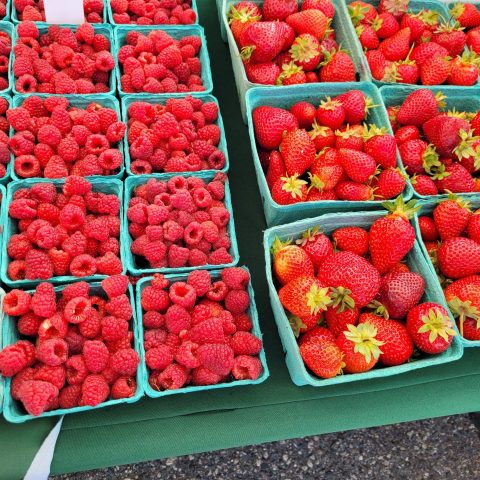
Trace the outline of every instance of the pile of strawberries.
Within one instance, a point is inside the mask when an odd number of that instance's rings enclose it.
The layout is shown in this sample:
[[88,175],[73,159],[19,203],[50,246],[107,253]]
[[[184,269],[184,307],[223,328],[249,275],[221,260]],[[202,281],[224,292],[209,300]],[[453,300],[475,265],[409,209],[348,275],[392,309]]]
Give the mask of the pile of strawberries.
[[224,204],[226,175],[218,174],[213,180],[207,183],[202,178],[175,176],[166,181],[153,179],[135,188],[133,197],[130,201],[127,212],[127,218],[129,222],[129,233],[134,239],[130,247],[139,268],[180,268],[210,265],[232,264],[233,259],[229,252],[231,241],[228,232],[230,214]]
[[11,395],[14,400],[20,401],[28,414],[37,416],[46,411],[86,406],[94,407],[110,399],[128,398],[135,395],[137,387],[135,378],[140,357],[133,347],[132,307],[127,292],[129,278],[121,274],[102,280],[102,295],[96,295],[87,282],[77,282],[64,287],[58,297],[52,284],[45,282],[38,285],[33,293],[15,289],[6,294],[3,303],[4,314],[15,317],[16,328],[22,339],[4,348],[0,353],[0,374],[5,377],[13,377],[11,383]]
[[257,107],[253,113],[253,123],[258,146],[263,150],[260,154],[263,159],[267,182],[273,199],[277,204],[286,205],[308,201],[335,200],[363,201],[392,198],[401,194],[407,184],[403,174],[397,167],[397,152],[395,138],[384,128],[363,124],[373,103],[359,90],[352,90],[334,98],[326,97],[318,107],[304,101],[295,104],[288,110],[267,106]]
[[110,175],[118,173],[123,163],[123,157],[118,147],[124,136],[127,127],[119,119],[116,111],[103,106],[99,103],[91,103],[85,108],[71,106],[68,100],[62,97],[53,97],[41,98],[34,95],[26,98],[20,107],[7,110],[7,120],[16,132],[8,143],[15,156],[14,169],[17,176],[23,178],[35,177],[60,178],[70,175],[86,176],[97,175]]
[[6,115],[9,108],[9,102],[4,98],[0,97],[0,179],[6,175],[6,168],[10,161],[9,136],[10,125]]
[[8,239],[7,252],[9,259],[7,274],[10,280],[45,280],[53,277],[69,275],[77,277],[85,277],[97,274],[106,275],[122,274],[122,264],[120,258],[120,200],[116,195],[102,193],[94,190],[91,183],[82,177],[72,176],[66,178],[61,192],[51,183],[38,183],[28,188],[22,188],[16,191],[8,208],[8,216],[16,221],[18,232]]
[[152,30],[146,35],[137,31],[128,31],[124,42],[119,41],[118,59],[121,72],[121,88],[124,93],[149,93],[153,94],[164,93],[204,91],[203,80],[201,76],[201,63],[198,56],[202,45],[201,37],[193,35],[187,35],[179,39],[174,39],[163,30]]
[[255,380],[262,374],[262,364],[258,357],[262,347],[262,341],[251,333],[252,322],[247,311],[250,305],[250,298],[247,290],[250,279],[249,272],[241,267],[223,269],[220,279],[213,279],[207,271],[197,270],[190,273],[184,281],[175,281],[171,283],[161,274],[155,274],[150,284],[143,289],[141,296],[141,304],[143,312],[145,360],[149,370],[149,385],[156,390],[175,390],[190,385],[211,385],[236,380]]
[[454,195],[450,195],[448,199],[441,202],[434,208],[432,216],[422,215],[418,217],[418,221],[422,238],[439,275],[450,310],[456,318],[460,333],[468,340],[480,340],[480,208],[472,212],[469,203]]
[[468,17],[473,9],[476,20],[480,15],[472,5],[465,5],[466,11],[459,16],[460,23],[452,24],[449,18],[440,23],[440,12],[424,9],[416,13],[408,11],[409,0],[381,0],[377,9],[370,4],[361,0],[355,0],[347,7],[360,42],[364,50],[373,78],[379,81],[429,85],[449,84],[470,86],[477,83],[479,59],[474,53],[466,50],[467,36],[463,31],[463,26],[469,25]]
[[156,25],[180,24],[187,25],[196,23],[196,14],[192,7],[192,0],[110,0],[110,4],[112,9],[114,23],[121,24]]
[[[455,27],[462,27],[456,31],[463,29],[463,33],[467,35],[465,40],[467,48],[476,54],[480,54],[480,13],[478,9],[475,5],[466,3],[456,3],[451,7],[450,12],[453,18],[459,24]],[[455,34],[460,38],[460,34]]]
[[299,8],[298,0],[264,0],[262,7],[250,1],[242,1],[231,7],[229,14],[230,27],[241,54],[248,80],[254,83],[269,85],[287,85],[318,82],[343,82],[356,80],[355,66],[349,54],[340,48],[335,39],[335,31],[329,27],[335,13],[334,4],[329,0],[304,0]]
[[8,33],[0,30],[0,91],[5,90],[9,88],[9,64],[12,46],[12,41]]
[[206,170],[220,170],[226,167],[226,158],[224,153],[218,149],[222,133],[217,123],[218,117],[218,105],[214,102],[188,96],[184,98],[169,98],[165,104],[153,104],[145,102],[133,102],[128,109],[128,139],[130,156],[132,160],[130,167],[132,174],[148,174],[154,172],[182,172]]
[[296,334],[301,333],[298,341],[300,353],[305,363],[314,374],[322,378],[330,378],[342,373],[360,373],[370,370],[379,362],[385,366],[399,365],[408,361],[416,348],[426,354],[437,354],[449,348],[455,332],[447,311],[441,305],[422,300],[426,287],[424,277],[410,270],[404,259],[414,245],[415,231],[407,219],[413,212],[411,203],[405,206],[400,197],[389,206],[391,213],[374,221],[369,230],[354,226],[343,227],[333,231],[332,240],[318,230],[310,230],[293,244],[283,243],[277,238],[273,245],[273,269],[280,286],[278,293],[280,301],[289,315],[290,322]]
[[111,46],[109,38],[101,34],[96,34],[93,25],[86,23],[78,26],[75,31],[68,27],[63,28],[57,25],[48,26],[48,33],[40,33],[35,23],[31,21],[26,21],[19,24],[17,28],[18,37],[14,49],[15,59],[13,69],[16,81],[15,88],[21,94],[35,93],[56,94],[82,94],[105,93],[110,91],[109,82],[111,72],[114,68],[115,61],[110,51]]
[[441,111],[439,105],[443,107],[445,98],[440,92],[436,95],[429,89],[417,89],[407,96],[402,105],[388,108],[390,120],[394,131],[403,164],[408,174],[412,176],[412,183],[417,193],[423,195],[432,195],[451,192],[472,192],[480,190],[480,112]]
[[[44,1],[42,0],[13,0],[13,3],[16,10],[18,19],[22,21],[46,22],[45,16]],[[102,23],[103,21],[104,0],[83,0],[85,16],[85,20],[90,23]]]

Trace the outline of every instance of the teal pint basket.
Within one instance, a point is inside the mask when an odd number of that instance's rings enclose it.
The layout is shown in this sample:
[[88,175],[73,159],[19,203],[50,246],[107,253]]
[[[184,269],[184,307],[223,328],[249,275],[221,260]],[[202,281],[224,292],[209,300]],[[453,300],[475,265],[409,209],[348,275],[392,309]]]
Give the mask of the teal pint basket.
[[225,1],[226,0],[216,0],[216,4],[219,21],[220,27],[220,31],[222,40],[226,43],[228,42],[227,34],[225,24],[223,20],[223,5]]
[[12,89],[14,84],[13,65],[13,61],[14,55],[13,48],[15,44],[15,33],[13,25],[8,21],[2,20],[4,21],[0,21],[0,31],[8,34],[11,40],[11,51],[9,57],[8,73],[7,74],[8,87],[5,89],[0,91],[0,94],[9,94]]
[[11,22],[13,20],[11,20],[12,2],[13,4],[12,0],[7,0],[6,3],[6,13],[4,17],[0,20],[7,22]]
[[[12,423],[21,423],[38,418],[43,418],[90,411],[96,409],[103,408],[128,403],[135,403],[144,395],[143,380],[145,375],[143,369],[144,363],[142,353],[143,350],[140,331],[135,309],[134,296],[133,287],[129,285],[128,295],[132,306],[132,314],[131,327],[134,334],[134,342],[133,347],[140,356],[140,363],[138,367],[136,376],[137,388],[135,395],[133,397],[113,400],[108,400],[94,407],[88,406],[76,407],[69,409],[59,409],[45,412],[38,416],[32,416],[25,412],[18,402],[13,399],[10,394],[11,384],[11,378],[5,378],[5,386],[3,406],[3,413],[6,420]],[[3,345],[11,345],[22,338],[16,327],[16,318],[7,316],[4,319],[2,339],[3,337]],[[100,283],[90,283],[90,293],[104,297],[106,297]],[[54,288],[58,295],[64,289],[66,285]]]
[[[69,106],[85,109],[90,103],[96,103],[105,107],[113,109],[117,113],[118,121],[122,121],[121,111],[119,102],[115,96],[104,94],[96,94],[94,95],[67,95],[63,96],[69,101]],[[98,175],[85,177],[90,180],[96,178],[113,178],[122,179],[125,171],[125,161],[124,140],[122,139],[118,144],[116,148],[121,152],[123,161],[118,173],[106,176]],[[35,96],[44,99],[50,96],[49,95],[41,94],[35,94],[31,95],[16,95],[13,100],[13,107],[15,108],[20,107],[28,96]],[[11,175],[13,180],[22,180],[23,178],[16,175],[14,167],[11,167]]]
[[[248,80],[238,47],[236,43],[229,25],[227,15],[231,6],[239,2],[233,0],[223,0],[223,6],[222,21],[225,28],[229,46],[235,80],[236,84],[243,118],[245,123],[247,118],[246,93],[250,88],[262,86],[261,84],[252,83]],[[370,80],[370,75],[368,74],[365,56],[357,49],[352,37],[348,24],[349,19],[345,17],[345,12],[342,6],[343,0],[333,0],[333,4],[335,8],[335,15],[330,27],[335,31],[337,42],[349,51],[356,68],[357,76],[357,80],[364,81]],[[267,87],[263,86],[265,88],[274,88],[277,95],[283,95],[282,89],[293,87],[273,86]],[[316,86],[319,92],[328,84],[316,83]],[[255,4],[260,5],[264,3],[260,0],[254,0]],[[303,0],[299,0],[299,4],[303,3]]]
[[[124,25],[128,25],[134,27],[138,24],[119,24],[114,21],[113,15],[113,11],[111,7],[111,1],[109,0],[103,0],[106,4],[105,8],[108,12],[108,23],[109,23],[114,26]],[[196,0],[191,0],[192,6],[191,8],[195,11],[197,19],[195,23],[196,24],[200,23],[199,22],[199,15],[198,11],[197,2]],[[190,25],[177,25],[175,26],[183,27],[187,27]],[[106,23],[106,20],[103,21]]]
[[[7,166],[6,164],[6,171],[5,175],[1,178],[0,179],[0,185],[4,185],[9,183],[13,169],[14,157],[13,153],[10,152],[10,160],[8,164]],[[10,109],[12,106],[12,99],[10,95],[6,94],[0,94],[0,98],[1,98],[5,99],[8,103]],[[13,128],[10,125],[8,137],[11,138],[14,132]]]
[[[441,91],[446,97],[446,110],[455,109],[459,111],[480,112],[480,86],[464,88],[466,87],[454,87],[452,86],[445,90],[444,86],[415,86],[399,85],[397,86],[385,86],[380,88],[380,92],[383,102],[386,107],[401,105],[407,96],[416,90],[426,88],[430,90],[435,94]],[[412,192],[414,197],[424,200],[446,198],[449,194],[442,194],[431,196],[422,195],[417,193],[412,186]],[[469,193],[460,193],[467,198],[478,196],[478,192],[473,192]]]
[[[115,52],[115,46],[113,33],[111,25],[105,24],[92,24],[95,34],[101,34],[107,37],[110,42],[110,50],[115,59],[115,63],[117,63]],[[102,94],[115,95],[116,91],[116,84],[115,67],[110,73],[109,85],[110,91],[102,93]],[[43,23],[38,23],[37,25],[40,35],[48,33],[49,24]],[[16,80],[12,74],[12,86],[13,94],[18,95],[22,94],[16,90]],[[79,25],[67,25],[63,24],[59,26],[63,28],[67,27],[75,32]],[[12,49],[12,66],[15,59],[15,55]],[[17,37],[16,31],[17,33],[18,24],[14,32],[15,41]],[[33,92],[27,95],[38,95],[38,92]],[[92,97],[96,97],[101,94],[89,94]],[[60,96],[64,97],[67,95],[59,94],[54,94]],[[77,95],[83,95],[82,93]]]
[[[283,307],[279,299],[272,274],[272,266],[270,248],[276,235],[282,240],[298,237],[301,233],[318,225],[324,233],[329,235],[336,229],[353,225],[365,228],[369,228],[376,219],[384,217],[386,212],[376,211],[374,212],[362,212],[329,214],[276,227],[266,230],[264,236],[264,249],[267,279],[271,303],[280,336],[286,356],[286,363],[293,382],[298,386],[309,385],[320,387],[341,384],[349,382],[381,378],[408,372],[418,369],[451,362],[460,359],[463,353],[463,347],[458,334],[454,339],[449,349],[439,355],[433,356],[425,354],[420,359],[399,366],[376,368],[365,373],[341,375],[330,379],[321,379],[315,376],[308,371],[301,357],[296,340]],[[438,303],[446,308],[443,293],[436,277],[432,272],[425,259],[417,240],[406,259],[411,270],[421,275],[425,279],[426,289],[422,301],[429,301]]]
[[[2,281],[10,287],[17,288],[34,287],[43,280],[22,280],[12,281],[7,274],[8,265],[10,261],[8,258],[7,248],[10,237],[18,231],[16,221],[8,216],[8,206],[11,202],[16,191],[22,188],[29,188],[34,185],[40,183],[52,183],[59,188],[64,184],[65,179],[28,179],[11,182],[8,186],[7,193],[7,201],[6,210],[4,218],[4,234],[2,238],[2,260],[0,270],[0,277]],[[115,195],[119,198],[120,204],[119,219],[120,217],[120,225],[123,217],[123,183],[117,179],[101,177],[91,179],[92,191]],[[62,284],[77,281],[98,281],[107,277],[107,275],[95,274],[96,275],[85,277],[63,276],[53,277],[47,280],[45,280],[53,284]],[[126,273],[125,261],[120,250],[120,256],[123,267],[122,273]],[[119,241],[122,242],[122,229],[120,226],[120,236]]]
[[[148,381],[148,370],[145,363],[143,370],[144,380],[144,389],[147,396],[156,398],[179,394],[193,393],[203,391],[234,387],[253,385],[257,385],[264,382],[270,375],[266,359],[264,348],[261,349],[259,356],[263,369],[262,373],[258,379],[254,380],[238,380],[206,386],[189,386],[174,390],[157,391],[152,388]],[[142,355],[142,359],[145,359],[145,353],[143,339],[143,313],[141,305],[141,294],[145,287],[151,284],[151,277],[141,278],[136,287],[137,313],[139,330],[142,341],[141,345]],[[250,280],[248,288],[248,292],[250,297],[250,305],[247,312],[251,319],[253,327],[251,332],[262,340],[262,333],[260,328],[258,315],[254,295],[254,289]],[[186,281],[188,274],[181,274],[179,275],[167,275],[166,278],[172,282],[177,281]],[[209,272],[214,280],[220,279],[221,270]],[[241,267],[247,270],[249,270],[245,267]]]
[[[218,100],[213,95],[200,93],[187,94],[195,98],[199,98],[204,102],[214,102],[218,107],[218,118],[216,123],[220,129],[221,134],[218,149],[224,153],[225,157],[225,167],[221,171],[227,173],[229,168],[229,161],[227,143],[224,124],[223,121]],[[128,109],[132,103],[141,101],[156,105],[163,105],[167,102],[168,98],[156,95],[146,95],[139,98],[138,95],[126,95],[121,99],[122,107],[122,112],[123,116],[122,120],[127,126],[127,131],[129,123]],[[124,151],[127,175],[135,175],[131,170],[131,159],[129,151],[128,138],[128,131],[124,138]],[[204,170],[196,172],[191,172],[189,173],[210,172],[218,172],[215,170]]]
[[228,226],[228,231],[231,242],[231,247],[229,252],[233,259],[230,264],[216,265],[208,265],[191,267],[171,268],[143,268],[136,263],[135,257],[130,249],[132,241],[128,227],[127,210],[134,190],[137,186],[145,184],[150,179],[166,181],[175,176],[202,178],[205,182],[214,180],[215,173],[199,172],[194,175],[190,171],[178,174],[167,174],[143,175],[128,177],[125,182],[125,193],[121,247],[123,251],[122,255],[129,273],[136,276],[160,272],[166,274],[178,274],[201,269],[216,270],[234,266],[239,262],[239,254],[236,236],[229,184],[228,179],[225,184],[225,197],[223,201],[226,208],[230,214],[230,220]]
[[[115,56],[117,60],[115,69],[118,86],[118,91],[121,97],[127,95],[134,95],[140,98],[152,95],[146,92],[134,93],[127,93],[122,90],[121,79],[122,73],[120,64],[118,61],[118,53],[120,48],[125,45],[125,39],[128,32],[133,31],[139,32],[145,34],[155,30],[162,30],[175,39],[180,39],[186,36],[194,35],[200,37],[202,45],[198,55],[201,63],[201,76],[205,90],[200,93],[209,94],[213,91],[213,83],[207,46],[207,42],[203,27],[198,25],[180,26],[128,26],[119,26],[114,29],[115,44],[116,48],[114,57]],[[172,93],[164,93],[154,95],[160,97],[180,97],[193,92],[176,92]]]
[[[420,232],[420,228],[418,218],[421,216],[432,216],[433,211],[438,204],[438,201],[434,199],[422,200],[417,205],[421,207],[415,214],[412,221],[420,248],[425,259],[433,275],[437,278],[437,272],[433,264]],[[458,335],[464,347],[480,347],[480,341],[475,341],[469,340],[460,335]],[[467,197],[462,195],[470,204],[473,209],[480,209],[480,198]],[[446,308],[453,319],[453,315],[447,304]],[[444,297],[444,302],[446,305],[446,300]]]
[[[325,213],[361,210],[372,210],[381,208],[381,201],[356,202],[339,200],[310,202],[303,202],[291,205],[278,205],[273,199],[269,190],[259,157],[255,137],[252,115],[255,108],[264,105],[268,105],[283,108],[289,108],[296,102],[305,100],[316,105],[327,96],[333,97],[354,89],[359,89],[371,98],[377,107],[370,110],[366,123],[374,123],[379,127],[385,127],[389,133],[393,134],[386,110],[381,99],[379,91],[373,84],[366,82],[358,83],[337,83],[311,84],[293,87],[284,87],[280,89],[264,87],[255,88],[247,92],[246,99],[248,124],[252,153],[266,220],[268,226],[276,225],[314,216]],[[405,200],[409,200],[414,192],[408,179],[403,195]],[[400,168],[404,170],[397,150],[397,161]]]

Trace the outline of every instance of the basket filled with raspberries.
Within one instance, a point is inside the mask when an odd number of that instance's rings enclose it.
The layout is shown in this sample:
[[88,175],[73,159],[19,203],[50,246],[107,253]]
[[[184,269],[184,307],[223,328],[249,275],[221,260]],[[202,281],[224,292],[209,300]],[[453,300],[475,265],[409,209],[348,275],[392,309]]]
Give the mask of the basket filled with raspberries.
[[125,188],[125,202],[124,231],[129,233],[123,239],[123,253],[129,273],[136,275],[157,272],[173,273],[189,271],[196,269],[217,269],[232,266],[238,263],[239,258],[228,179],[224,173],[214,174],[201,173],[194,177],[186,174],[178,175],[144,176],[128,177]]
[[396,83],[431,85],[446,84],[450,85],[471,86],[477,83],[479,60],[475,53],[467,48],[467,36],[459,22],[452,22],[447,6],[437,1],[425,0],[383,0],[377,1],[349,0],[346,5],[351,22],[352,33],[357,39],[357,49],[365,52],[367,64],[373,81],[381,84]]
[[187,393],[210,389],[258,384],[266,380],[269,376],[249,272],[245,267],[235,267],[212,272],[196,270],[188,274],[164,276],[160,274],[141,279],[137,285],[138,312],[147,376],[145,391],[149,397],[158,397],[178,393]]
[[126,166],[128,174],[135,175],[157,173],[192,172],[207,170],[219,170],[227,173],[229,166],[228,153],[224,127],[217,99],[211,95],[201,94],[200,97],[190,95],[183,97],[163,99],[152,96],[144,97],[140,100],[134,94],[122,98],[123,121],[129,127],[125,140]]
[[256,173],[268,225],[279,224],[322,213],[378,208],[381,201],[403,194],[405,198],[410,198],[412,191],[397,153],[396,142],[391,130],[389,121],[378,90],[374,85],[366,83],[323,85],[320,95],[317,86],[285,87],[280,91],[262,87],[247,92],[247,108],[250,138]]
[[47,94],[96,94],[103,93],[114,94],[116,85],[114,72],[115,60],[112,54],[113,37],[111,26],[104,24],[100,25],[85,23],[78,26],[66,26],[38,24],[28,20],[17,25],[16,30],[16,39],[14,49],[13,69],[14,79],[13,90],[14,94],[42,93]]
[[13,76],[11,67],[12,63],[12,57],[11,53],[12,49],[12,39],[14,31],[12,24],[4,21],[0,21],[0,93],[8,93],[11,91],[13,83]]
[[276,0],[262,1],[228,1],[225,5],[225,23],[234,73],[242,111],[245,119],[245,94],[248,89],[260,85],[293,85],[322,82],[353,82],[357,80],[367,80],[366,65],[362,65],[362,55],[352,53],[354,44],[347,25],[348,19],[342,17],[340,2],[328,0],[287,0],[280,2]]
[[126,127],[121,118],[119,102],[115,97],[103,94],[93,96],[77,96],[68,98],[56,96],[41,96],[15,97],[12,108],[6,113],[13,130],[9,145],[15,157],[12,175],[14,180],[25,178],[61,178],[71,175],[86,177],[109,176],[116,178],[122,178],[124,170],[124,138]]
[[189,26],[120,26],[115,29],[116,48],[118,63],[116,67],[116,73],[120,95],[131,94],[167,94],[171,96],[193,92],[212,93],[213,87],[209,57],[203,28],[198,25]]
[[94,179],[90,180],[76,176],[70,176],[63,180],[29,179],[9,183],[3,225],[1,276],[3,282],[13,288],[34,285],[43,279],[55,284],[72,281],[79,277],[85,280],[100,280],[108,276],[126,272],[121,257],[120,245],[123,192],[123,183],[116,179]]
[[[31,0],[8,0],[13,2],[12,21],[16,24],[23,21],[46,22],[44,3],[43,1]],[[83,0],[84,11],[85,17],[85,21],[89,23],[107,23],[107,5],[110,0]]]
[[55,287],[49,282],[40,283],[33,291],[14,289],[5,295],[2,308],[5,316],[3,323],[3,348],[0,352],[0,373],[5,378],[4,415],[8,422],[21,423],[34,418],[68,414],[125,403],[137,402],[143,395],[140,336],[135,313],[133,291],[126,275],[114,275],[98,283],[89,283],[82,281]]
[[441,87],[419,88],[403,86],[404,87],[384,87],[380,89],[396,138],[401,159],[406,171],[411,177],[410,181],[417,197],[427,199],[432,196],[445,195],[450,193],[474,194],[480,192],[480,99],[474,94],[463,88],[453,88],[445,90]]
[[446,199],[436,202],[432,200],[421,202],[421,207],[414,217],[414,223],[417,235],[422,240],[421,246],[427,259],[437,275],[443,288],[446,301],[452,315],[455,319],[465,347],[480,346],[480,201],[473,198],[461,197],[452,194]]
[[459,340],[453,318],[448,311],[437,279],[422,253],[409,219],[414,211],[414,200],[405,204],[400,196],[395,202],[386,202],[389,213],[383,211],[330,214],[269,229],[265,233],[264,241],[267,276],[273,310],[286,355],[286,360],[293,382],[298,385],[322,386],[389,376],[457,360],[462,356],[463,348]]
[[0,184],[5,184],[9,181],[13,163],[13,155],[10,150],[9,145],[10,138],[13,133],[13,129],[11,127],[7,118],[7,112],[11,107],[12,101],[9,95],[4,94],[0,94]]
[[198,23],[198,12],[195,0],[112,0],[106,0],[108,4],[110,22],[114,25],[126,24],[141,25],[189,25]]

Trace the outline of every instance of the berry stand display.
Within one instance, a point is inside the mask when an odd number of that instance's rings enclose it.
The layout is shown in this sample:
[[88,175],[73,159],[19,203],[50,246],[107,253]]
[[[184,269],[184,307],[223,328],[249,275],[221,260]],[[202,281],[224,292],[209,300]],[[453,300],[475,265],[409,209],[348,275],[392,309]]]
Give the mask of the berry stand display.
[[[297,387],[291,380],[269,302],[262,243],[265,221],[251,154],[248,132],[243,124],[232,73],[228,48],[221,40],[215,0],[202,0],[197,3],[201,21],[206,30],[215,86],[215,96],[219,99],[229,143],[230,164],[229,177],[241,263],[250,267],[270,377],[260,385],[246,385],[241,388],[225,388],[152,398],[144,397],[135,403],[119,405],[65,416],[53,459],[50,473],[58,474],[137,462],[318,434],[408,421],[480,410],[480,349],[466,348],[462,359],[410,371],[397,375],[343,383],[316,388],[311,386]],[[0,419],[0,478],[9,480],[23,477],[44,440],[55,425],[57,418],[40,418],[23,424],[14,424]],[[318,85],[318,95],[322,96],[322,86]]]

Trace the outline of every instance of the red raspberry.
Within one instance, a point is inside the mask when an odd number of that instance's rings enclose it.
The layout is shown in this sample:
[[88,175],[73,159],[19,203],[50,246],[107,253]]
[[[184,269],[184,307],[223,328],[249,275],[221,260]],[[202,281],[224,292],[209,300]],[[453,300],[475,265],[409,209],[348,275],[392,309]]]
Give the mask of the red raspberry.
[[26,269],[26,265],[24,261],[22,260],[15,260],[9,264],[7,270],[7,274],[10,279],[14,281],[19,280],[23,280],[25,279]]
[[194,369],[192,373],[192,384],[198,386],[208,385],[212,385],[220,383],[223,377],[222,375],[219,375],[202,366]]
[[85,339],[80,333],[78,327],[74,326],[69,326],[67,333],[65,337],[65,341],[67,342],[69,349],[69,355],[77,354],[83,352],[83,346]]
[[53,400],[55,400],[59,393],[58,388],[48,382],[31,380],[23,382],[19,389],[18,394],[19,398],[23,404],[24,407],[30,415],[37,416],[46,411]]
[[130,398],[134,396],[138,387],[134,378],[130,376],[123,376],[118,378],[112,386],[111,391],[111,395],[113,399]]
[[31,299],[30,295],[26,292],[22,290],[14,289],[7,293],[4,298],[3,303],[3,310],[7,315],[14,316],[18,316],[23,315],[29,312],[31,303]]
[[61,390],[59,394],[59,407],[62,409],[67,409],[74,408],[78,406],[81,398],[82,390],[82,385],[68,385]]
[[[17,33],[19,37],[30,37],[36,39],[40,38],[39,37],[39,31],[36,25],[33,21],[23,21],[18,25],[17,29]],[[17,2],[14,2],[17,9],[19,9],[17,6]]]
[[167,330],[171,333],[178,334],[183,330],[189,330],[191,323],[191,317],[188,311],[183,307],[175,304],[170,306],[165,314],[165,318]]
[[187,309],[191,309],[194,307],[197,297],[195,290],[192,286],[184,282],[175,282],[170,286],[169,295],[171,301],[175,304],[183,307]]
[[28,366],[28,360],[27,355],[25,349],[17,344],[13,344],[6,347],[0,352],[0,371],[3,377],[10,377],[18,373]]
[[118,341],[124,338],[128,337],[129,325],[127,321],[122,319],[111,316],[107,316],[102,319],[101,324],[101,329],[103,338],[107,341]]
[[22,384],[26,381],[32,380],[34,379],[35,369],[33,368],[25,368],[20,372],[13,377],[11,383],[10,389],[11,395],[14,400],[19,400],[18,392]]
[[173,390],[178,389],[184,386],[188,379],[188,372],[186,368],[181,365],[175,364],[171,364],[162,372],[158,375],[157,379],[158,383],[162,389],[167,390]]
[[189,369],[198,367],[200,364],[199,360],[196,357],[196,352],[199,346],[198,344],[188,340],[182,343],[178,348],[175,355],[175,360],[182,365]]
[[109,314],[122,319],[126,320],[130,320],[132,316],[132,307],[129,298],[126,294],[122,294],[111,299],[106,303],[106,310]]
[[12,218],[21,220],[22,219],[30,219],[35,218],[37,213],[36,211],[37,203],[33,200],[25,198],[20,199],[15,199],[10,203],[9,208],[9,214]]
[[200,323],[194,326],[190,332],[190,340],[198,344],[208,344],[225,343],[226,341],[222,324],[222,321],[216,318],[211,318]]
[[149,328],[160,328],[164,326],[165,324],[165,317],[161,314],[155,311],[148,311],[143,314],[143,323],[144,327]]
[[79,281],[66,286],[62,291],[62,299],[68,302],[68,301],[73,299],[77,297],[81,297],[88,298],[89,296],[90,288],[89,284],[83,281]]
[[25,234],[17,234],[11,236],[7,248],[7,252],[9,257],[13,259],[24,259],[29,250],[32,248],[32,245],[28,239]]
[[36,336],[41,323],[42,323],[43,319],[32,312],[27,312],[26,314],[22,315],[19,319],[17,323],[17,328],[20,334],[27,336]]
[[84,297],[76,297],[68,301],[68,302],[65,306],[63,313],[68,322],[74,324],[78,324],[85,321],[91,313],[92,308],[91,303],[89,299]]
[[207,264],[207,256],[205,253],[198,249],[194,248],[194,249],[190,250],[188,264],[192,267],[202,266]]
[[166,107],[169,112],[171,112],[178,121],[183,120],[188,120],[192,118],[193,112],[193,108],[192,104],[185,99],[169,99],[166,104]]
[[101,375],[92,374],[92,375],[87,376],[82,386],[82,393],[81,398],[79,404],[81,406],[95,406],[106,401],[110,392],[110,388],[104,377]]
[[66,196],[81,195],[85,195],[91,191],[92,187],[91,183],[87,180],[81,177],[74,176],[67,177],[63,186],[63,192]]
[[97,310],[92,310],[86,320],[79,324],[79,330],[81,334],[86,338],[94,338],[98,336],[100,332],[101,328],[101,319],[100,315],[95,311]]
[[214,102],[206,102],[202,104],[201,109],[206,121],[210,123],[216,122],[218,118],[218,107],[216,103]]
[[104,256],[96,259],[98,273],[106,275],[117,275],[122,273],[123,267],[120,259],[116,255],[111,252],[107,252]]
[[197,245],[203,237],[203,228],[201,224],[197,222],[192,222],[185,228],[184,233],[184,241],[189,247]]
[[248,309],[250,303],[250,299],[249,295],[246,291],[240,290],[233,290],[228,292],[227,296],[225,298],[225,308],[230,311],[234,315],[238,315],[244,312]]
[[53,277],[53,265],[47,254],[41,251],[32,249],[27,253],[25,260],[25,277],[30,280],[41,279],[47,279]]
[[250,276],[248,271],[242,268],[238,267],[232,267],[230,268],[226,268],[221,272],[222,279],[229,289],[238,290],[245,290],[248,286],[250,280]]
[[209,263],[213,265],[216,265],[229,264],[233,262],[233,258],[232,257],[224,247],[219,248],[210,254],[209,259]]
[[63,339],[57,338],[53,338],[44,341],[39,344],[37,348],[37,359],[48,365],[52,366],[56,366],[66,362],[68,355],[68,345]]
[[148,350],[145,355],[145,359],[147,367],[154,370],[163,370],[173,363],[174,357],[169,347],[165,345],[161,345],[159,346]]
[[234,318],[234,322],[236,326],[237,331],[244,331],[248,332],[252,330],[253,325],[249,315],[246,313],[241,313],[243,314],[236,315]]
[[224,282],[222,281],[216,281],[218,282],[214,282],[209,290],[206,294],[206,297],[210,300],[217,302],[224,300],[228,292],[228,288]]
[[187,264],[189,257],[189,252],[188,248],[180,247],[174,243],[169,249],[167,257],[168,265],[169,268],[179,268],[183,267]]
[[55,314],[56,308],[56,296],[53,285],[49,283],[40,283],[36,288],[36,290],[32,297],[31,302],[31,308],[36,315],[46,318],[51,316]]
[[90,276],[95,274],[97,270],[96,261],[91,255],[83,254],[78,256],[73,259],[70,265],[70,273],[74,276],[79,277],[83,277]]
[[33,380],[38,380],[45,381],[51,383],[60,390],[64,386],[65,382],[65,368],[63,365],[53,366],[41,365],[36,368],[34,373]]
[[232,369],[232,373],[233,377],[237,380],[254,380],[258,379],[262,371],[262,366],[260,361],[258,358],[246,355],[238,355],[234,360],[234,364]]
[[129,283],[127,275],[114,275],[104,279],[101,283],[102,287],[110,299],[111,298],[116,297],[123,294],[127,291]]
[[222,344],[206,344],[199,347],[197,351],[197,357],[200,361],[202,365],[218,375],[225,375],[229,374],[233,366],[234,358],[234,352],[230,346]]
[[160,329],[154,329],[145,331],[144,336],[144,347],[146,351],[152,348],[155,348],[165,343],[167,339],[167,331]]
[[235,355],[255,355],[261,352],[262,345],[262,341],[250,333],[248,332],[240,331],[234,334],[230,342],[230,346],[233,348]]
[[111,358],[111,365],[114,371],[122,375],[135,375],[138,366],[140,361],[140,358],[138,354],[135,350],[131,348],[122,349],[113,354]]
[[219,127],[214,124],[210,124],[198,129],[197,134],[197,139],[206,141],[211,144],[217,146],[220,141],[221,132]]
[[142,291],[141,300],[141,305],[144,310],[149,311],[165,312],[170,305],[170,301],[168,293],[152,286],[148,286]]
[[109,352],[106,346],[103,342],[96,340],[88,340],[84,343],[83,352],[83,356],[87,369],[92,373],[99,373],[105,369],[108,363],[109,359]]
[[197,297],[202,297],[210,290],[211,286],[211,279],[210,275],[207,271],[201,270],[195,270],[188,275],[187,283],[192,286],[195,290]]

